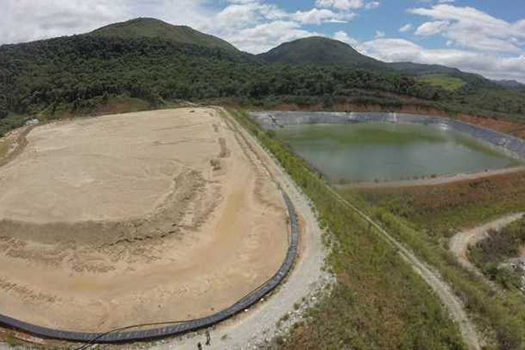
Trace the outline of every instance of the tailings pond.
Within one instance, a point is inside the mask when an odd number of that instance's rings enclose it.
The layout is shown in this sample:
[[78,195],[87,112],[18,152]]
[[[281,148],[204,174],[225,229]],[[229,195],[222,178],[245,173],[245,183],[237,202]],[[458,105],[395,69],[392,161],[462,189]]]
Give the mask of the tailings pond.
[[308,124],[286,125],[274,129],[278,137],[290,145],[293,150],[326,176],[330,182],[342,184],[346,183],[403,180],[427,177],[472,173],[507,168],[522,165],[523,163],[463,133],[435,125],[376,122],[350,124]]

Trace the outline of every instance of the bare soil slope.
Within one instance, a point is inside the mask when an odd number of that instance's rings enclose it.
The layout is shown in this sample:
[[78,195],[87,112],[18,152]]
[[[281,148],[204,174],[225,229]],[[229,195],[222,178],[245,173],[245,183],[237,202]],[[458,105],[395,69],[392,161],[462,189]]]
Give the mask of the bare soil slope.
[[30,132],[24,150],[0,170],[0,313],[43,326],[75,331],[98,332],[132,324],[189,319],[206,316],[234,303],[273,275],[283,261],[288,244],[287,216],[279,190],[264,169],[248,157],[250,150],[238,141],[238,136],[213,109],[178,109],[109,116],[64,122],[37,127]]

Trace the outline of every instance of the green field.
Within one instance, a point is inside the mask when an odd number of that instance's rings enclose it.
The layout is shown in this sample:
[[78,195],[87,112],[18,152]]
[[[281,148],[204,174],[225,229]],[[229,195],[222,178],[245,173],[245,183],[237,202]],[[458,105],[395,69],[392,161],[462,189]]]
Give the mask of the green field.
[[467,84],[465,81],[459,78],[443,74],[430,74],[428,75],[424,75],[418,78],[419,81],[435,86],[440,87],[448,91],[453,92],[461,88]]

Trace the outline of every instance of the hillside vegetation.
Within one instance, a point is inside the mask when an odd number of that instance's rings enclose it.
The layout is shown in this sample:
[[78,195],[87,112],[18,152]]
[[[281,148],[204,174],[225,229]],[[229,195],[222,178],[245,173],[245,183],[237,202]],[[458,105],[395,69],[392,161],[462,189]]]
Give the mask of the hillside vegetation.
[[[525,211],[525,171],[513,174],[505,174],[484,178],[430,186],[418,186],[402,188],[381,188],[360,190],[358,194],[365,199],[378,220],[391,232],[395,234],[430,265],[437,269],[461,299],[490,345],[487,349],[523,349],[525,345],[525,306],[522,293],[515,287],[496,293],[484,280],[464,269],[449,251],[449,240],[455,233],[495,219],[507,214]],[[343,194],[350,199],[354,199],[357,194],[352,190],[348,190]],[[504,275],[504,282],[509,286],[516,283],[514,279]],[[515,244],[521,240],[521,230],[511,241]],[[503,276],[492,272],[492,277],[497,280]],[[503,251],[507,251],[508,247],[502,247],[501,252],[493,251],[497,256]]]
[[[110,105],[115,101],[130,101],[133,106],[142,105],[136,101],[141,100],[150,108],[162,107],[180,101],[212,101],[270,108],[282,105],[293,105],[305,108],[331,109],[335,106],[373,106],[384,110],[401,109],[405,106],[443,111],[450,114],[463,113],[497,117],[508,117],[521,120],[525,111],[525,92],[519,89],[505,89],[481,77],[445,67],[400,63],[394,66],[362,55],[348,45],[334,40],[316,37],[285,44],[259,57],[241,52],[223,40],[196,31],[188,27],[174,26],[157,20],[141,18],[104,27],[87,34],[14,45],[0,45],[0,134],[20,125],[29,117],[46,119],[116,110]],[[410,71],[426,72],[437,67],[458,75],[465,84],[452,90],[449,83],[444,85],[422,80]]]
[[510,289],[514,288],[519,289],[523,288],[523,283],[521,279],[523,272],[519,270],[515,271],[507,265],[502,266],[501,264],[507,263],[509,259],[518,258],[523,255],[522,251],[525,244],[525,217],[512,223],[500,230],[489,231],[488,236],[469,249],[468,254],[469,260],[479,267],[484,274],[490,279],[499,283],[506,289]]
[[228,42],[214,36],[202,33],[187,26],[177,26],[152,18],[138,18],[124,22],[112,24],[98,29],[87,35],[110,38],[134,39],[141,38],[159,38],[177,43],[190,44],[211,48],[218,48],[236,52],[238,50]]
[[299,65],[337,65],[364,68],[385,68],[385,64],[379,61],[361,54],[347,44],[340,41],[328,39],[323,37],[309,37],[282,44],[275,48],[265,53],[258,55],[261,59],[267,62],[272,63]]
[[419,78],[420,81],[427,83],[431,85],[441,87],[446,90],[451,91],[455,91],[463,87],[467,84],[465,81],[460,78],[442,74],[430,74],[428,75],[424,75]]

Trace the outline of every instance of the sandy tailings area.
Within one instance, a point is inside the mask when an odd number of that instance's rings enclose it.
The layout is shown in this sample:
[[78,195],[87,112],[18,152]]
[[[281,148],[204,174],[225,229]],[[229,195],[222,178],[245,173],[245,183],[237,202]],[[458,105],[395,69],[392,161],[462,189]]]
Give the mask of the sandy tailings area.
[[206,316],[229,306],[260,285],[275,273],[284,259],[288,245],[289,231],[284,203],[276,185],[227,122],[215,110],[202,108],[154,111],[76,120],[40,126],[31,130],[17,155],[0,166],[0,313],[42,326],[74,331],[100,332],[132,324],[191,319]]

